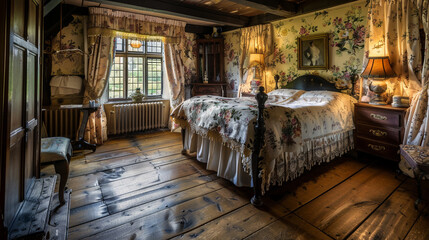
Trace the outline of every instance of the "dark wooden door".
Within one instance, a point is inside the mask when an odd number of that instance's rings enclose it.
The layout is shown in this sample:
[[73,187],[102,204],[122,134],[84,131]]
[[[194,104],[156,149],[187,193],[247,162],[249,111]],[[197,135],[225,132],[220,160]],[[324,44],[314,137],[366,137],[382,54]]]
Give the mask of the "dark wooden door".
[[4,199],[3,210],[4,215],[3,226],[7,227],[11,222],[24,197],[25,193],[31,186],[34,179],[39,173],[39,132],[40,94],[40,71],[41,39],[41,13],[42,7],[41,0],[7,0],[8,8],[6,49],[6,63],[8,67],[3,85],[5,89],[3,97],[4,105],[3,119],[7,119],[4,127],[7,129],[2,137],[5,147],[3,155],[4,159],[2,165],[2,179],[5,183],[1,192]]

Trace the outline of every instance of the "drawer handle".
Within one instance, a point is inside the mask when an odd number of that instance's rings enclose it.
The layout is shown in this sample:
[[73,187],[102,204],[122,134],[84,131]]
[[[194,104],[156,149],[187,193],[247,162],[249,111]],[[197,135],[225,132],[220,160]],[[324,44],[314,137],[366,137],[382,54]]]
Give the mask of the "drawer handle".
[[387,120],[387,117],[382,115],[371,113],[373,114],[370,114],[371,117],[378,120]]
[[369,132],[375,136],[380,137],[387,136],[387,132],[376,129],[370,129]]
[[370,144],[368,144],[368,147],[375,151],[382,151],[386,150],[385,147],[385,146],[376,145]]

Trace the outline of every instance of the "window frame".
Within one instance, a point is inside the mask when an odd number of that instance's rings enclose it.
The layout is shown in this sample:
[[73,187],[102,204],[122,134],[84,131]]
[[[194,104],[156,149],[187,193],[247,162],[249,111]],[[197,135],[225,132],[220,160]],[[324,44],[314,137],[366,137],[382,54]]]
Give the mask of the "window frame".
[[[163,59],[164,51],[162,43],[161,46],[161,52],[159,53],[148,52],[148,42],[151,41],[142,40],[144,48],[143,47],[144,52],[130,51],[128,49],[128,43],[129,39],[122,39],[122,51],[116,51],[116,40],[115,43],[115,53],[114,57],[123,57],[123,91],[123,98],[111,98],[110,95],[109,87],[111,68],[109,71],[109,77],[107,81],[107,97],[108,101],[127,101],[132,99],[128,95],[128,57],[141,57],[143,60],[143,89],[140,91],[145,95],[146,99],[151,99],[162,98],[164,85],[163,80],[164,74],[163,70],[163,66],[164,58]],[[158,95],[152,95],[148,96],[148,78],[149,72],[148,65],[148,58],[161,59],[161,93]]]

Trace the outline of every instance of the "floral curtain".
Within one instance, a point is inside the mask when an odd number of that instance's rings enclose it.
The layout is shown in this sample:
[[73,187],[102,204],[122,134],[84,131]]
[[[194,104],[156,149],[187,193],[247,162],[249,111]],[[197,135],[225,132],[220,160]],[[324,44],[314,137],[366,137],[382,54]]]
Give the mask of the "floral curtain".
[[[171,96],[171,104],[172,108],[181,103],[184,99],[184,94],[185,72],[184,65],[180,54],[182,50],[178,44],[184,42],[185,30],[186,22],[162,18],[127,12],[95,7],[90,7],[89,12],[88,37],[94,37],[101,36],[112,39],[116,37],[145,40],[160,40],[164,42],[165,66],[167,78],[170,84]],[[103,113],[101,113],[100,117],[103,117]],[[100,63],[95,60],[94,63]]]
[[240,76],[240,83],[238,91],[239,96],[243,91],[249,91],[250,85],[249,85],[253,74],[253,70],[249,66],[249,62],[250,54],[255,53],[262,53],[265,59],[270,56],[273,51],[274,46],[273,31],[271,24],[267,24],[263,25],[259,25],[241,29],[240,50],[239,64]]
[[[428,132],[429,128],[429,53],[429,17],[428,12],[429,0],[398,0],[394,1],[372,0],[370,4],[368,12],[368,22],[370,29],[365,45],[367,51],[367,55],[389,55],[392,66],[398,76],[398,80],[404,83],[405,94],[412,98],[411,106],[406,115],[406,122],[403,143],[410,145],[429,146]],[[404,160],[399,165],[402,170],[411,176],[414,175]],[[423,26],[425,37],[424,45],[421,47],[420,32],[420,26]],[[424,54],[422,57],[422,47]]]
[[173,109],[177,106],[184,101],[184,92],[185,74],[184,65],[182,59],[180,55],[180,51],[179,44],[175,43],[164,43],[164,56],[165,68],[166,72],[170,86],[171,94],[170,101],[171,109]]
[[[100,35],[93,40],[93,43],[90,48],[89,63],[88,72],[85,83],[84,104],[88,104],[90,100],[98,100],[102,95],[107,83],[108,76],[112,62],[114,51],[114,38],[109,36],[105,37]],[[101,105],[98,110],[90,115],[88,121],[85,132],[85,139],[93,144],[103,144],[103,142],[107,140],[107,122],[104,107]]]
[[186,22],[162,18],[127,12],[95,7],[90,7],[89,9],[90,17],[89,15],[88,36],[94,36],[101,35],[106,36],[128,38],[136,38],[140,39],[145,38],[152,38],[161,39],[166,42],[172,42],[179,43],[182,35],[185,31]]
[[[368,19],[367,26],[368,32],[365,39],[365,54],[363,67],[365,67],[369,56],[389,56],[391,64],[398,78],[392,78],[388,84],[391,86],[391,95],[396,94],[400,95],[402,94],[411,96],[421,89],[421,52],[419,28],[420,16],[415,0],[399,0],[395,1],[373,0],[369,3],[368,10]],[[403,94],[400,82],[406,91]]]
[[407,122],[404,139],[404,144],[424,146],[429,146],[428,132],[429,130],[429,110],[428,112],[429,100],[428,88],[429,82],[429,13],[428,15],[429,0],[419,0],[417,3],[418,17],[419,15],[425,34],[424,59],[421,76],[423,88],[414,97],[410,108],[407,114]]

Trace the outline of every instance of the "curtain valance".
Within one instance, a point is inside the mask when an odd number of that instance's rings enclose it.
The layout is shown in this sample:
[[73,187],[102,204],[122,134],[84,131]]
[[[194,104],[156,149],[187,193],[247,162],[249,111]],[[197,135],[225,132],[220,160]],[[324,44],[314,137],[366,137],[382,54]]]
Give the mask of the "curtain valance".
[[184,33],[186,23],[181,21],[145,15],[109,9],[105,8],[91,7],[89,9],[88,36],[91,37],[99,35],[114,37],[117,37],[146,40],[146,39],[153,40],[161,40],[165,42],[179,42],[181,37]]

